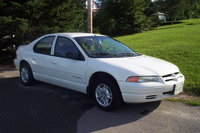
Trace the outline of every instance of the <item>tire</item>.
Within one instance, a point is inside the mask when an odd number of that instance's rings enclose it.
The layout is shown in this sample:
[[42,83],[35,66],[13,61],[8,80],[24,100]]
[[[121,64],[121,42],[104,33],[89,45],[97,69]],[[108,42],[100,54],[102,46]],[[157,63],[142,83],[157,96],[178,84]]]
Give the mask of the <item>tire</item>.
[[32,70],[28,63],[22,63],[24,64],[20,65],[20,79],[23,85],[28,86],[32,85],[32,83],[33,85],[35,81],[33,75]]
[[96,80],[93,86],[93,97],[96,105],[101,109],[105,111],[112,111],[117,109],[121,107],[123,103],[123,102],[120,90],[117,84],[113,79],[109,78],[100,78]]

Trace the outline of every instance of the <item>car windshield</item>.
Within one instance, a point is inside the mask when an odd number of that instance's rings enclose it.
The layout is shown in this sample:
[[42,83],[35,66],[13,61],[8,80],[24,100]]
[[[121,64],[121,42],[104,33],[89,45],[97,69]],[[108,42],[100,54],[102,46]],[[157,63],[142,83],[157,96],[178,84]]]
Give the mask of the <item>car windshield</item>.
[[97,58],[101,58],[118,57],[127,57],[138,56],[142,54],[140,54],[135,52],[129,48],[125,45],[111,38],[104,36],[88,36],[84,37],[76,37],[74,38],[78,43],[84,50],[89,57]]

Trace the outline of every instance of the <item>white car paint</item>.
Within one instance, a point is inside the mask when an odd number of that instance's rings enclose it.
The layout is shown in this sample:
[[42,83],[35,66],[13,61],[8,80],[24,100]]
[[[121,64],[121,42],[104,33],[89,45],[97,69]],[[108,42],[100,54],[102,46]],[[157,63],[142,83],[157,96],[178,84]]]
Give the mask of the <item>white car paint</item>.
[[[177,66],[173,64],[163,60],[148,56],[144,55],[132,57],[114,58],[92,58],[87,56],[83,50],[75,40],[74,37],[91,36],[95,36],[95,34],[83,33],[57,33],[43,36],[37,39],[29,44],[25,46],[20,46],[17,51],[17,57],[14,61],[16,68],[20,68],[20,63],[23,59],[28,62],[32,69],[34,78],[41,81],[75,90],[80,92],[87,93],[87,88],[89,84],[90,77],[97,72],[104,72],[109,74],[113,76],[117,82],[121,91],[123,100],[126,102],[130,102],[134,103],[141,102],[147,102],[161,100],[164,98],[175,95],[183,91],[184,77],[180,72]],[[53,55],[54,51],[55,43],[57,36],[62,36],[71,39],[81,52],[85,59],[84,61],[74,60],[65,58],[57,57]],[[53,43],[51,51],[51,55],[44,55],[38,54],[33,52],[33,45],[41,39],[48,36],[56,36]],[[158,76],[158,82],[153,82],[137,83],[127,82],[127,78],[131,76]],[[166,93],[173,90],[175,87],[175,94]],[[167,77],[174,80],[165,81]],[[162,76],[169,75],[166,77]]]

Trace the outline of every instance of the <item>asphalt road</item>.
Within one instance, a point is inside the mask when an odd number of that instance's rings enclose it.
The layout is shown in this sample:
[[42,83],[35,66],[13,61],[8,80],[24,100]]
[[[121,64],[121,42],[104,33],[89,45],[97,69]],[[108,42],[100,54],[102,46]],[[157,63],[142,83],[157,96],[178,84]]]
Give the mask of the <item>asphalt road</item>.
[[181,103],[175,103],[166,101],[141,104],[129,104],[114,112],[104,112],[95,107],[86,95],[55,86],[39,82],[35,85],[30,87],[26,87],[20,84],[18,76],[18,72],[13,69],[8,69],[10,70],[0,68],[0,133],[75,133],[100,132],[107,133],[105,132],[132,133],[183,133],[200,133],[200,107],[194,107],[185,105]]

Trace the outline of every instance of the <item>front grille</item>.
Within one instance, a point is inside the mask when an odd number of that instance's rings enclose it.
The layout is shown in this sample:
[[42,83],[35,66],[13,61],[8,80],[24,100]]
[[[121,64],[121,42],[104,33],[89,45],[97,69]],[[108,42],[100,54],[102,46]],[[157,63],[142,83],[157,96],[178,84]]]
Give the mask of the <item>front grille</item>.
[[179,72],[174,72],[176,73],[168,74],[161,77],[163,78],[165,82],[172,81],[176,81],[179,79],[177,78],[182,78],[182,74]]

